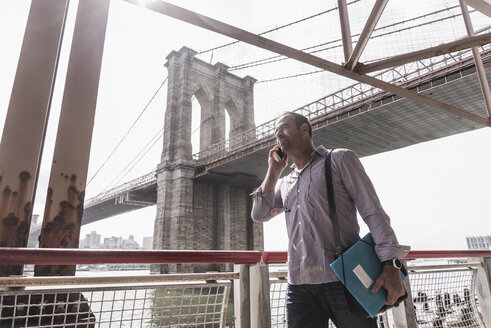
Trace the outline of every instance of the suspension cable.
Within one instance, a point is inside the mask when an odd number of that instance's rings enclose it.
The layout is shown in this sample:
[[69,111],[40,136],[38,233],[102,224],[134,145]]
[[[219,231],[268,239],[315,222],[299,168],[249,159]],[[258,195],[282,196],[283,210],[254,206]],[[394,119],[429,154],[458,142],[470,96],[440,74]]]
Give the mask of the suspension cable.
[[96,177],[101,170],[106,164],[119,147],[128,135],[133,128],[144,113],[147,109],[168,79],[168,77],[165,78],[165,79],[159,86],[155,92],[141,112],[121,139],[112,151],[97,170],[91,177],[87,183],[86,186],[88,186],[92,180]]
[[257,81],[256,84],[260,83],[264,83],[269,82],[281,80],[293,78],[314,74],[322,72],[326,72],[325,70],[321,69],[319,70],[313,71],[305,73],[295,74],[297,75],[292,75],[276,78],[265,80]]
[[[228,71],[240,70],[252,67],[267,64],[290,59],[282,55],[276,55],[270,57],[257,60],[250,62],[245,63],[230,67]],[[408,27],[403,28],[373,36],[369,39],[373,39],[407,30],[418,27],[431,24],[445,20],[450,19],[457,17],[462,14],[456,14],[450,16]],[[374,29],[374,31],[378,31],[382,30],[416,20],[427,17],[428,16],[433,15],[459,7],[459,5],[443,9],[430,13],[422,15],[409,19],[399,22],[384,26]],[[342,38],[334,40],[316,45],[310,46],[299,50],[305,51],[338,42],[342,42]],[[308,52],[310,54],[338,47],[341,47],[341,45],[335,47],[325,48]],[[360,36],[360,33],[352,35],[352,37],[356,37]]]
[[[274,81],[283,80],[308,75],[319,73],[325,70],[316,70],[310,72],[297,74],[275,78],[264,80],[257,81],[256,84],[259,83],[273,82]],[[258,64],[245,67],[244,68],[263,65],[275,62],[290,59],[287,57],[283,57],[285,58],[280,58],[273,61]],[[423,23],[416,25],[400,30],[396,31],[397,32],[404,30],[412,29],[433,23],[435,21]],[[310,54],[331,49],[336,48],[341,46],[334,46],[327,48],[320,49],[310,52]],[[394,32],[388,32],[384,33],[374,36],[373,38],[383,37]],[[445,17],[443,20],[455,18],[462,14],[456,14],[451,16]],[[368,61],[365,63],[369,63],[377,60]],[[475,10],[471,11],[474,12]]]
[[164,128],[161,128],[147,143],[140,151],[126,166],[104,189],[101,193],[106,191],[113,186],[114,186],[121,182],[124,177],[137,165],[162,137]]
[[[318,13],[315,14],[302,19],[297,20],[278,27],[273,28],[269,30],[262,32],[257,35],[261,36],[278,30],[300,23],[306,21],[328,13],[338,9],[338,7],[334,7],[329,9],[322,12]],[[235,41],[218,46],[199,52],[198,51],[198,55],[206,53],[212,51],[216,50],[236,44],[242,41]],[[362,0],[354,0],[346,4],[350,5],[358,2]]]

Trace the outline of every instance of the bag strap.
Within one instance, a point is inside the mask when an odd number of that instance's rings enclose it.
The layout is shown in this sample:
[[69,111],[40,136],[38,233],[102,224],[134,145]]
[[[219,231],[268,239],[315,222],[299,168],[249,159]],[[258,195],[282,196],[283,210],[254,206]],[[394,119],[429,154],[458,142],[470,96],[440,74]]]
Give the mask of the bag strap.
[[328,152],[325,158],[325,174],[327,193],[330,210],[330,215],[332,223],[335,247],[335,256],[338,257],[342,254],[342,249],[341,245],[338,221],[334,196],[332,177],[331,160],[331,155],[335,147]]

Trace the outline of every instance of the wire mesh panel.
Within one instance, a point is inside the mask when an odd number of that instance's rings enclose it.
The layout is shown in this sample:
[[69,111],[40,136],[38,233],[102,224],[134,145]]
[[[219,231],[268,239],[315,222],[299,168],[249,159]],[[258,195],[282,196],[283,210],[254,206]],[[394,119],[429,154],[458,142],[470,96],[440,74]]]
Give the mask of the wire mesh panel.
[[419,271],[410,272],[410,281],[418,327],[485,327],[479,309],[475,292],[475,282],[477,270],[473,268],[446,270],[418,270],[416,266],[412,268]]
[[160,285],[155,284],[135,287],[123,286],[72,288],[68,289],[38,288],[19,290],[0,291],[1,311],[0,327],[109,327],[224,327],[225,316],[231,283],[226,281],[217,283]]
[[270,280],[270,293],[271,315],[271,327],[286,327],[286,302],[285,304],[286,297],[287,283],[286,279],[280,279],[276,280]]

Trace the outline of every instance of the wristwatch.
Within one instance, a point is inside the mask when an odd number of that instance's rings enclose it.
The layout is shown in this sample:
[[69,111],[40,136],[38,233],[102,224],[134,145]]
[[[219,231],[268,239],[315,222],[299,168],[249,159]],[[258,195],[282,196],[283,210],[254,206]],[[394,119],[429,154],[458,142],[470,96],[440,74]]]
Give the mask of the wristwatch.
[[402,267],[402,261],[398,258],[393,258],[395,259],[387,260],[382,262],[382,265],[390,265],[400,270]]

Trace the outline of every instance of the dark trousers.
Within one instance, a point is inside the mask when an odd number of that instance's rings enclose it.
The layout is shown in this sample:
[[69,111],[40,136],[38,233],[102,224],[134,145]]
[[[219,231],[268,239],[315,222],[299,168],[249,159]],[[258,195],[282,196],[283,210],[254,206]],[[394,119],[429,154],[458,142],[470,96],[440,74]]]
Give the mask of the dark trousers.
[[287,328],[328,328],[329,320],[333,322],[337,328],[377,328],[376,318],[359,319],[352,316],[349,312],[340,281],[326,284],[310,285],[292,285],[288,284],[286,299],[286,314]]

